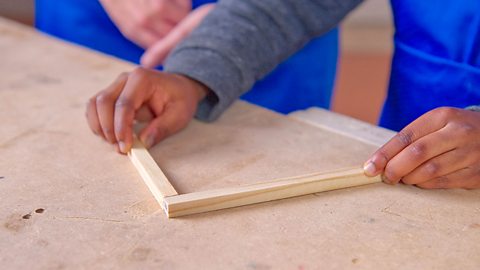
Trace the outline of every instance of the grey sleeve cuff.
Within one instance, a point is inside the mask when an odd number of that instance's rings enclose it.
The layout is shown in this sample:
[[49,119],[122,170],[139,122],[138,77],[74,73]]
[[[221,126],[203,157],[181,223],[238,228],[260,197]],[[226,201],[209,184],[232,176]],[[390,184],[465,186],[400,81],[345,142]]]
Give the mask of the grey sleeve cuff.
[[[227,108],[235,101],[239,94],[239,89],[245,89],[252,86],[242,86],[241,83],[247,81],[240,77],[242,74],[234,63],[230,63],[227,57],[223,57],[216,52],[211,50],[188,48],[184,48],[175,51],[167,60],[164,71],[183,75],[203,83],[211,90],[210,94],[203,100],[199,104],[195,117],[200,120],[210,122],[218,118],[221,114]],[[174,59],[174,61],[167,61],[170,59]]]
[[478,112],[480,112],[480,105],[474,105],[476,106],[471,106],[464,108],[467,110]]

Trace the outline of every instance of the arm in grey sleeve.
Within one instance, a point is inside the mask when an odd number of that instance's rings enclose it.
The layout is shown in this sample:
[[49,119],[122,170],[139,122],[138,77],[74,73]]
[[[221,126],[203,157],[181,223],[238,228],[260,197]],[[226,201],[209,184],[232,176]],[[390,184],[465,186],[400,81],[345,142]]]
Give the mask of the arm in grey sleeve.
[[311,39],[321,35],[332,29],[353,9],[363,0],[224,0],[219,3],[192,34],[173,50],[167,59],[164,66],[165,71],[185,75],[206,85],[212,91],[199,105],[196,117],[202,120],[211,121],[215,119],[235,100],[242,94],[250,89],[254,83],[276,67],[281,62],[300,49]]

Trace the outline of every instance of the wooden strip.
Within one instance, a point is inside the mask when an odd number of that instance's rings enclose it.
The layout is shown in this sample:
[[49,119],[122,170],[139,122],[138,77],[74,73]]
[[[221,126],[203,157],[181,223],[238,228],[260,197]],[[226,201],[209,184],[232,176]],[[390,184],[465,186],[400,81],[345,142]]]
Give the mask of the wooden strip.
[[309,124],[313,126],[352,138],[365,143],[379,147],[383,145],[394,136],[396,132],[370,124],[345,115],[333,114],[329,111],[321,108],[314,107],[304,110],[293,112],[288,115],[289,117]]
[[154,160],[148,151],[139,140],[135,137],[133,146],[131,150],[128,154],[132,162],[139,172],[142,178],[158,202],[163,206],[163,201],[165,197],[179,195],[176,191],[160,168]]
[[220,189],[179,195],[165,198],[163,207],[169,217],[177,217],[192,214],[234,207],[275,200],[315,193],[374,183],[381,182],[381,177],[368,177],[364,175],[363,169],[356,168],[347,170],[284,179],[266,183],[262,183],[240,187]]

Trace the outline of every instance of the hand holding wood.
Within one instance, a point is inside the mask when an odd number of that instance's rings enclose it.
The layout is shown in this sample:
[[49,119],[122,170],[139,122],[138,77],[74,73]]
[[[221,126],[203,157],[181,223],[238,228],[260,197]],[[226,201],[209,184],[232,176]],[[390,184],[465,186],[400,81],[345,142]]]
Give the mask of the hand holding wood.
[[406,127],[383,146],[365,163],[365,173],[372,176],[383,173],[384,182],[395,184],[401,181],[406,184],[418,186],[424,188],[464,188],[469,189],[480,188],[480,113],[461,109],[444,107],[433,110],[423,115]]
[[126,154],[130,149],[133,143],[133,125],[135,120],[148,120],[148,125],[139,133],[139,138],[148,149],[163,139],[183,129],[193,117],[199,101],[204,98],[208,90],[205,86],[184,76],[140,68],[136,68],[133,72],[121,74],[114,83],[91,98],[87,106],[86,116],[90,127],[95,134],[100,136],[110,143],[116,145],[119,152]]

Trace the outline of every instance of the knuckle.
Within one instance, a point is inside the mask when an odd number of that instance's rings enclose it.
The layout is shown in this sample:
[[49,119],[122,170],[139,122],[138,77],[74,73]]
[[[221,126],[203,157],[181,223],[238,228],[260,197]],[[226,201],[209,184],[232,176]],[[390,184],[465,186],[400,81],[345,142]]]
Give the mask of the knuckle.
[[403,147],[405,147],[409,145],[414,141],[414,137],[415,137],[414,133],[411,129],[407,129],[407,128],[402,130],[396,135],[396,139],[400,142]]
[[96,104],[100,105],[104,105],[113,101],[112,97],[111,97],[108,93],[104,92],[100,94],[96,97]]
[[377,160],[384,163],[386,165],[389,160],[389,156],[384,148],[382,148],[373,155],[376,156],[376,160]]
[[441,166],[434,162],[428,162],[424,167],[425,176],[429,178],[430,179],[437,176],[441,169]]
[[134,103],[131,99],[124,97],[119,97],[115,104],[116,109],[117,108],[120,108],[130,110],[134,110]]
[[409,151],[413,157],[414,158],[418,160],[419,159],[421,159],[425,157],[427,153],[427,146],[423,143],[416,143],[412,145],[409,148],[408,147]]
[[441,121],[446,122],[450,119],[451,119],[457,115],[457,109],[450,107],[439,107],[441,108],[434,109],[433,112]]

